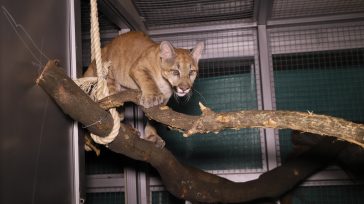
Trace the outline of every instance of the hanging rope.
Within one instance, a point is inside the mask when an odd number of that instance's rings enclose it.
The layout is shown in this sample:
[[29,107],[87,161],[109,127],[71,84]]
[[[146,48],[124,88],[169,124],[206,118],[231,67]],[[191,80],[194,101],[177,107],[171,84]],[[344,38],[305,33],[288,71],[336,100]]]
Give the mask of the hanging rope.
[[[97,4],[97,0],[90,0],[91,10],[91,28],[90,32],[91,38],[91,61],[95,60],[96,68],[97,80],[93,77],[89,77],[75,80],[78,85],[87,93],[90,93],[92,99],[97,101],[109,95],[109,90],[107,86],[107,82],[106,78],[108,73],[109,68],[112,64],[109,62],[103,63],[102,61],[100,39],[99,28],[98,15]],[[118,134],[120,126],[120,119],[119,114],[115,108],[109,110],[112,116],[114,121],[114,125],[112,130],[108,136],[104,137],[100,137],[96,135],[91,133],[91,136],[95,142],[101,144],[106,145],[113,141]],[[91,89],[92,85],[94,87]]]

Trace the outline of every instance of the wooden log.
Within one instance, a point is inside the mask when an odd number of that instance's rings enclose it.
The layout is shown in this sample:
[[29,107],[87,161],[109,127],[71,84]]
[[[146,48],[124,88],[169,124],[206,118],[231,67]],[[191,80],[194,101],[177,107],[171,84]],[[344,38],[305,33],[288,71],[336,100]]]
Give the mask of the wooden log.
[[102,137],[103,136],[107,136],[110,132],[113,126],[113,120],[110,114],[106,111],[101,108],[91,100],[89,96],[82,91],[66,74],[63,69],[59,67],[59,63],[58,60],[49,60],[42,72],[36,81],[36,84],[42,87],[46,93],[51,96],[63,111],[64,113],[68,115],[75,120],[81,123],[91,132]]
[[[168,191],[180,198],[188,200],[209,203],[214,203],[219,202],[226,203],[243,202],[261,199],[276,199],[288,191],[318,170],[324,167],[333,159],[342,148],[344,142],[336,142],[332,144],[330,138],[326,141],[320,143],[316,146],[296,159],[286,163],[282,166],[261,175],[258,179],[246,182],[240,183],[233,182],[190,166],[182,164],[165,148],[161,149],[156,147],[153,143],[140,139],[137,131],[129,126],[122,124],[120,128],[119,134],[113,142],[108,146],[112,151],[123,154],[131,158],[147,162],[154,166],[159,173]],[[74,119],[80,121],[92,122],[105,114],[104,110],[96,107],[95,103],[89,98],[81,94],[82,90],[76,87],[73,82],[64,73],[55,61],[50,61],[43,71],[37,82],[54,100],[62,109],[65,113],[69,115]],[[107,132],[111,130],[113,121],[105,119],[101,121],[101,125],[96,125],[89,131],[102,132]]]

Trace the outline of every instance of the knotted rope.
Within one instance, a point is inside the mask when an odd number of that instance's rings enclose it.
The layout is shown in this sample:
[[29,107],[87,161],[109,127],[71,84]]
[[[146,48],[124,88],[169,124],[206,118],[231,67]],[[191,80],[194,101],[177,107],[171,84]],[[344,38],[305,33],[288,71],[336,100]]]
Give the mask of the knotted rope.
[[[101,99],[109,95],[109,91],[106,78],[108,73],[109,68],[112,64],[109,62],[103,63],[102,61],[100,40],[99,25],[98,19],[97,0],[90,0],[91,10],[91,28],[90,32],[91,38],[91,62],[95,59],[96,67],[97,81],[93,77],[81,78],[74,81],[87,93],[91,93],[91,98],[96,101]],[[120,124],[120,119],[119,114],[115,108],[109,110],[109,111],[113,118],[114,122],[113,128],[109,135],[105,137],[101,137],[91,133],[91,136],[95,142],[101,144],[106,145],[113,141],[119,132]]]

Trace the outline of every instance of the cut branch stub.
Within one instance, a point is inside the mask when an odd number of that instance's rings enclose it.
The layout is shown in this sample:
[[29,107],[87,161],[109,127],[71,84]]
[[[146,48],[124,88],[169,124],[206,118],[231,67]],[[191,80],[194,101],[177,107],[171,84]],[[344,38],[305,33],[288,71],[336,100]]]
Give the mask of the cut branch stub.
[[[97,135],[102,136],[107,136],[110,132],[113,126],[113,120],[110,114],[106,111],[101,108],[89,98],[89,96],[82,91],[66,74],[63,69],[59,65],[58,60],[49,60],[39,77],[37,78],[36,83],[44,89],[56,102],[62,110],[72,118],[80,122],[91,132]],[[76,108],[75,108],[69,104],[76,104],[80,102],[81,101],[84,103]],[[103,110],[101,111],[93,111],[95,110]]]

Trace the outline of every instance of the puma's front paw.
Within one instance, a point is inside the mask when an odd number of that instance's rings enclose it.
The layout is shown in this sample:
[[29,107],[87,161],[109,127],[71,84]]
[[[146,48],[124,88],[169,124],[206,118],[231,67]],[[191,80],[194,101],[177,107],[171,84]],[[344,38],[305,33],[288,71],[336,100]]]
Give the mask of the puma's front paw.
[[158,135],[149,135],[149,136],[145,138],[147,140],[153,143],[154,143],[157,148],[162,148],[160,149],[164,148],[165,144],[165,141]]
[[144,139],[153,143],[154,143],[156,147],[160,148],[164,148],[165,144],[165,141],[159,136],[154,127],[147,125],[145,128],[145,135]]
[[164,98],[163,94],[159,93],[160,94],[142,94],[141,98],[140,99],[140,105],[141,105],[146,108],[148,108],[162,104],[164,102]]

